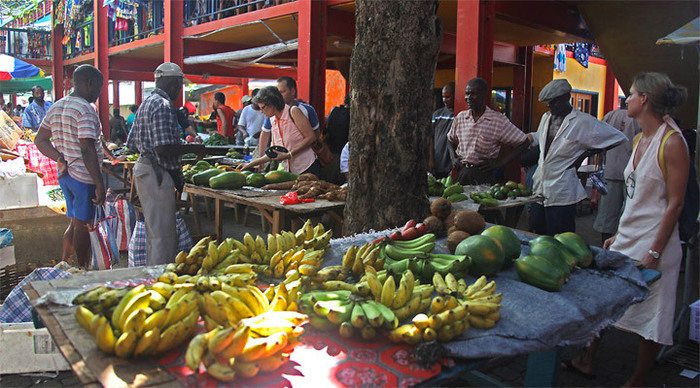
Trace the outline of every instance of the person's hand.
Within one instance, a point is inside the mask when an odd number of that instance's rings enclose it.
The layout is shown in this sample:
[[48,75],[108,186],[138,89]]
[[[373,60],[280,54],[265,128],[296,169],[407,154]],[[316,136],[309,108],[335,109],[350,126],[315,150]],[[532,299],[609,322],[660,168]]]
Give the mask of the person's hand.
[[659,260],[653,258],[648,254],[647,253],[640,263],[640,267],[648,269],[657,269],[659,264]]
[[614,242],[616,237],[614,234],[613,236],[605,240],[603,244],[603,248],[607,250]]
[[97,184],[95,190],[95,198],[93,199],[93,203],[97,205],[101,205],[104,203],[105,199],[105,192],[104,188],[102,184]]
[[62,177],[67,171],[68,166],[67,165],[67,164],[63,158],[62,158],[57,161],[58,177]]

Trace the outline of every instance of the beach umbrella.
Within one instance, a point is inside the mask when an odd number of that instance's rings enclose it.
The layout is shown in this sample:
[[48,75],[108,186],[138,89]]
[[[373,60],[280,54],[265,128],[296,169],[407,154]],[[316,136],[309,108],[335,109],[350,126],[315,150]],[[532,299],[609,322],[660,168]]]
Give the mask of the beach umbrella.
[[0,81],[33,77],[38,76],[43,77],[44,73],[40,68],[5,54],[0,54]]

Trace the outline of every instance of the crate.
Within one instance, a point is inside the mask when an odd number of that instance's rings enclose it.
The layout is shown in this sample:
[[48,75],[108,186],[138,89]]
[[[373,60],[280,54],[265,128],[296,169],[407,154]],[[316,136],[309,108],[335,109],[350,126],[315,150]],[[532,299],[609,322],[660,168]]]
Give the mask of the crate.
[[0,374],[32,373],[37,372],[70,370],[70,366],[56,346],[46,328],[36,329],[32,323],[2,323],[0,327],[0,349],[5,350],[0,353]]
[[17,264],[13,264],[0,269],[0,303],[3,303],[6,298],[16,285],[24,279],[24,278],[35,269],[27,265],[18,266]]
[[689,335],[689,339],[696,342],[700,342],[700,299],[690,305],[690,318]]

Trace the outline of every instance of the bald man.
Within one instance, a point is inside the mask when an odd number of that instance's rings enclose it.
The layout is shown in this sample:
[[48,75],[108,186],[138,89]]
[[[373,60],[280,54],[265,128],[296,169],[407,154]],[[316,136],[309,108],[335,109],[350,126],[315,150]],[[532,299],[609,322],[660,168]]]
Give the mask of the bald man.
[[104,82],[103,77],[98,69],[90,65],[81,65],[73,72],[74,92],[58,101],[47,112],[39,128],[35,143],[40,152],[57,162],[59,176],[58,181],[66,199],[67,213],[70,223],[64,235],[62,259],[72,264],[72,256],[75,252],[78,266],[86,269],[90,266],[91,251],[87,225],[94,223],[95,205],[104,203],[105,191],[100,170],[102,155],[101,145],[99,141],[101,130],[100,119],[91,104],[96,102]]

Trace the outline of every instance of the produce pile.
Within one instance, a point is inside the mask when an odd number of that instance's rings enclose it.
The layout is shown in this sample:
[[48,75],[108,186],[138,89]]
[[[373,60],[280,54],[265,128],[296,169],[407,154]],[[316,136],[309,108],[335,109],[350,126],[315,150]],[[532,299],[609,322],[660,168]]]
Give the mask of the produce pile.
[[213,133],[202,143],[206,146],[216,146],[227,145],[228,143],[228,139],[218,133]]
[[441,196],[447,199],[451,202],[459,202],[469,199],[464,193],[464,187],[458,182],[453,182],[450,176],[438,180],[433,176],[429,174],[428,177],[428,191],[430,196]]
[[500,200],[504,200],[510,198],[512,199],[520,197],[527,197],[532,196],[533,192],[521,183],[517,183],[512,181],[509,181],[504,184],[495,184],[485,191],[477,192],[477,191],[470,193],[470,198],[475,202],[488,207],[491,206],[498,206]]
[[[318,330],[337,332],[342,337],[364,340],[385,337],[394,342],[414,345],[423,342],[449,342],[471,328],[490,329],[500,320],[503,296],[490,276],[513,264],[522,282],[551,291],[559,290],[575,266],[588,266],[592,258],[590,250],[576,234],[564,234],[532,240],[530,254],[521,256],[520,241],[511,229],[498,225],[485,229],[483,218],[475,212],[453,212],[449,200],[440,198],[431,205],[431,215],[422,223],[411,220],[399,231],[360,246],[352,245],[344,252],[339,265],[322,267],[332,232],[319,223],[315,227],[308,220],[299,231],[260,236],[244,235],[242,241],[230,238],[218,243],[208,237],[202,239],[188,252],[180,252],[153,284],[117,289],[102,286],[87,291],[75,298],[77,320],[94,338],[100,350],[123,358],[140,357],[162,354],[189,341],[185,356],[187,366],[198,374],[202,370],[223,382],[276,370],[287,362],[308,323]],[[437,234],[444,235],[448,232],[449,255],[434,252]],[[478,280],[469,285],[464,278],[468,273]]]
[[325,199],[331,201],[345,201],[347,196],[347,188],[341,187],[335,184],[321,180],[313,174],[309,173],[299,175],[290,190],[297,191],[299,198],[312,198]]
[[214,166],[206,161],[198,161],[195,165],[187,164],[183,166],[183,174],[186,181],[195,185],[209,187],[216,189],[229,190],[241,189],[243,186],[262,187],[268,184],[286,182],[295,180],[297,176],[285,171],[271,171],[265,174],[255,173],[248,171],[238,171],[230,166],[218,164]]

